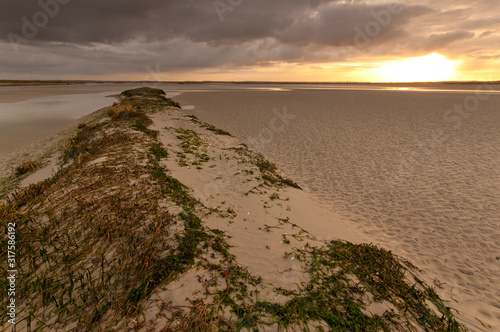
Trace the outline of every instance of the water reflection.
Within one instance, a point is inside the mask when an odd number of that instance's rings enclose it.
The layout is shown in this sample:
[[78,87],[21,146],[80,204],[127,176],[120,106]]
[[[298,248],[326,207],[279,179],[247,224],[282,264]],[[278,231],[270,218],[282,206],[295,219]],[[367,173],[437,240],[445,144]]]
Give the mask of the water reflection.
[[75,124],[78,119],[90,113],[99,109],[110,105],[114,102],[114,98],[107,97],[117,93],[104,92],[93,94],[63,95],[34,98],[19,102],[11,103],[0,103],[0,157],[15,151],[20,148],[31,143],[41,140],[68,128]]

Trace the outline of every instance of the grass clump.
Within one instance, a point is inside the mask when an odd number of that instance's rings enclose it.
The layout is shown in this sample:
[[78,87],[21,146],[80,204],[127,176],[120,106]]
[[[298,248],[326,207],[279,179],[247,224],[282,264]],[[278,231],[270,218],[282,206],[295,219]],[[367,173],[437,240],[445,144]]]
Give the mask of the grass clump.
[[[20,277],[23,282],[17,291],[19,312],[25,313],[17,322],[22,330],[65,330],[70,326],[79,331],[107,330],[112,329],[124,330],[139,327],[129,322],[140,320],[146,300],[158,286],[167,284],[192,267],[206,248],[222,249],[226,247],[220,235],[208,233],[194,211],[200,203],[190,196],[186,187],[158,165],[158,158],[164,157],[166,150],[154,138],[130,130],[127,121],[118,120],[91,126],[82,126],[74,138],[69,142],[64,154],[67,160],[73,162],[51,178],[13,194],[7,204],[0,204],[0,226],[5,226],[7,222],[15,222],[17,226]],[[186,211],[179,216],[174,216],[158,203],[161,198],[180,205]],[[141,153],[133,144],[140,140],[148,146]],[[104,163],[83,163],[107,156]],[[0,250],[7,250],[7,239],[1,239]],[[143,152],[149,158],[148,166],[141,162]],[[7,296],[0,296],[0,301],[4,306]],[[0,324],[5,324],[7,315],[0,319]],[[135,186],[122,185],[134,180]],[[185,227],[179,229],[179,223]]]
[[170,196],[173,201],[178,204],[189,209],[193,209],[199,202],[190,195],[188,191],[186,186],[176,179],[171,176],[167,174],[166,170],[157,163],[152,163],[151,168],[153,178],[156,179],[161,186],[163,193]]
[[35,162],[31,161],[25,161],[15,168],[15,175],[17,176],[21,176],[34,171],[40,166]]
[[[117,172],[114,167],[123,162],[123,155],[131,155],[130,144],[135,140],[132,132],[125,133],[126,126],[118,130],[114,123],[113,128],[123,136],[132,135],[125,140],[115,140],[113,134],[106,134],[107,126],[83,127],[69,145],[66,156],[80,156],[79,151],[86,151],[85,160],[92,160],[111,150],[114,154],[106,166],[99,164],[90,166],[77,160],[54,177],[14,194],[7,206],[8,216],[1,215],[0,225],[8,221],[17,223],[19,258],[19,268],[23,282],[18,290],[19,311],[26,314],[19,319],[27,330],[53,330],[76,324],[76,330],[88,331],[97,329],[104,320],[114,325],[112,317],[124,308],[128,292],[141,283],[156,261],[172,245],[165,231],[173,222],[173,217],[155,208],[156,204],[137,204],[136,194],[147,201],[155,202],[155,187],[143,185],[138,186],[138,193],[122,185],[125,181],[146,171],[135,163],[128,163],[126,169],[132,173]],[[98,142],[98,148],[87,148],[93,142]],[[127,315],[135,311],[126,306]]]
[[168,158],[168,152],[163,146],[161,143],[155,143],[150,147],[149,151],[158,161],[162,159],[163,158]]
[[128,104],[124,104],[120,103],[112,107],[108,110],[108,114],[112,120],[117,121],[117,120],[121,120],[137,118],[143,118],[143,120],[146,116],[144,113],[135,111],[132,106]]
[[208,130],[213,132],[218,135],[227,136],[232,136],[229,132],[225,131],[207,123],[203,122],[200,121],[196,116],[192,115],[189,115],[186,117],[191,118],[191,121]]
[[176,137],[182,141],[181,146],[185,153],[190,153],[192,154],[196,152],[202,147],[204,143],[196,132],[192,130],[180,128],[176,128],[175,130],[179,135]]
[[101,123],[91,125],[84,125],[80,127],[75,136],[68,141],[68,143],[63,151],[62,158],[64,164],[71,160],[80,163],[85,161],[91,156],[105,151],[107,146],[111,145],[128,143],[131,139],[130,135],[125,134],[124,131],[116,131],[108,133],[108,132],[104,130],[107,124]]
[[119,95],[123,98],[141,97],[142,98],[165,98],[166,94],[164,90],[155,88],[143,87],[142,88],[138,88],[124,91]]
[[180,216],[186,223],[185,232],[176,238],[178,243],[175,253],[171,254],[164,258],[158,259],[153,266],[151,270],[140,286],[133,290],[128,297],[128,301],[135,304],[149,296],[157,286],[168,283],[175,280],[179,275],[186,272],[194,264],[195,260],[202,252],[198,245],[202,242],[207,241],[208,235],[202,228],[201,220],[191,212],[186,213],[181,213]]
[[302,189],[297,183],[281,174],[278,168],[275,164],[264,158],[261,154],[255,153],[250,151],[246,145],[242,144],[242,147],[234,147],[229,149],[236,152],[245,159],[252,164],[258,167],[261,177],[266,185],[273,185],[279,187],[287,186],[292,187],[299,189]]
[[122,99],[121,103],[130,105],[130,106],[139,111],[142,111],[146,113],[151,112],[155,112],[163,110],[165,107],[169,107],[180,108],[180,105],[176,102],[166,97],[166,94],[163,90],[146,87],[123,91],[120,96]]
[[288,186],[300,189],[302,188],[292,180],[288,178],[281,175],[278,171],[278,167],[273,163],[264,158],[262,155],[258,154],[253,159],[253,163],[259,168],[262,178],[267,184],[271,184],[281,186]]
[[233,136],[228,132],[223,130],[215,127],[211,125],[207,124],[203,124],[202,127],[208,130],[213,132],[218,135],[227,136]]
[[108,110],[108,114],[113,121],[120,121],[118,120],[126,121],[130,121],[133,128],[146,134],[156,139],[158,132],[148,128],[152,123],[151,119],[142,111],[137,111],[129,104],[122,102],[112,107]]
[[82,156],[84,156],[95,153],[100,149],[102,140],[94,134],[103,126],[99,124],[94,125],[83,125],[79,127],[79,129],[74,137],[70,139],[63,153],[63,162],[66,163],[70,160],[74,160],[81,159]]
[[149,118],[139,118],[133,123],[132,128],[141,132],[153,138],[155,138],[159,135],[158,131],[149,129],[149,125],[153,123],[152,122]]

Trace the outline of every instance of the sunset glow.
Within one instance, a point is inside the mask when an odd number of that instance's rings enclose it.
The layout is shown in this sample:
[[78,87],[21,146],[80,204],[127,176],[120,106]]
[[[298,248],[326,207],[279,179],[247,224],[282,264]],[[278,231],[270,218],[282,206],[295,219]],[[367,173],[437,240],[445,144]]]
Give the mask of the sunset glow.
[[394,82],[416,82],[439,81],[443,81],[452,79],[455,72],[456,62],[448,60],[447,57],[434,53],[423,57],[411,58],[401,61],[388,63],[378,70],[381,81]]

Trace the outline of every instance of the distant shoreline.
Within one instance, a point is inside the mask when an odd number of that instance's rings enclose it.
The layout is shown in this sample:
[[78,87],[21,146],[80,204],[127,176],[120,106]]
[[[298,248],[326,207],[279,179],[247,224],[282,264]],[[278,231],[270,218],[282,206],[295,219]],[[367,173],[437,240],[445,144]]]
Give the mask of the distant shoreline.
[[500,84],[500,81],[443,81],[421,82],[353,82],[349,81],[343,82],[329,82],[287,81],[98,81],[90,80],[88,81],[78,80],[0,80],[0,87],[23,87],[46,86],[86,85],[89,84],[251,84],[259,85],[266,84],[276,84],[291,85],[306,84],[317,85],[321,84],[330,85],[336,85],[343,84],[354,85],[358,84],[365,85],[423,85],[446,84]]

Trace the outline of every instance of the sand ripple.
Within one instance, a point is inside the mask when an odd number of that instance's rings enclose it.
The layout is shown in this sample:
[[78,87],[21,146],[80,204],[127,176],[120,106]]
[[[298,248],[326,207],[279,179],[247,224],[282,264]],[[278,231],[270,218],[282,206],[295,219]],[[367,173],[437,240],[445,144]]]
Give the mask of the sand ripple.
[[[196,106],[195,110],[187,111],[206,121],[244,138],[280,165],[286,172],[342,215],[365,226],[374,241],[408,258],[427,272],[429,279],[437,278],[445,284],[440,292],[452,300],[460,301],[455,306],[464,313],[465,319],[472,324],[477,324],[476,317],[498,328],[500,324],[500,192],[500,113],[498,109],[500,96],[491,96],[481,101],[479,109],[462,115],[452,112],[455,104],[462,106],[467,94],[378,91],[299,91],[286,92],[215,92],[180,95],[177,99],[182,103]],[[274,110],[283,111],[284,106],[293,119],[281,124]],[[461,117],[451,121],[452,115]]]

